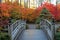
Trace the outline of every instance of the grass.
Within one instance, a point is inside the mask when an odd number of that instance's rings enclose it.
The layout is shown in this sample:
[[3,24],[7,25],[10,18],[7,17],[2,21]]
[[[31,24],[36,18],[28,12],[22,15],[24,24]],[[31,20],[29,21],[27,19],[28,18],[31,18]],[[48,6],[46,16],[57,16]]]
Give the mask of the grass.
[[55,36],[56,38],[56,40],[60,40],[60,32],[57,32]]
[[10,38],[8,34],[9,33],[1,32],[0,33],[0,39],[3,40],[10,40]]

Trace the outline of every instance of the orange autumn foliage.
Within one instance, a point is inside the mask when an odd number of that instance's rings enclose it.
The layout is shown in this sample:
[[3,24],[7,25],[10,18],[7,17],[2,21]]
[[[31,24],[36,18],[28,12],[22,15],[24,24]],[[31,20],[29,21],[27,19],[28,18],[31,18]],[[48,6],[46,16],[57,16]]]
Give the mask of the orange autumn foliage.
[[1,12],[3,16],[10,17],[9,10],[11,9],[9,5],[5,3],[1,3],[1,4],[0,8],[1,6]]
[[22,4],[21,6],[17,4],[19,3],[13,2],[15,3],[7,2],[6,3],[2,3],[1,6],[2,15],[5,16],[10,17],[11,16],[11,12],[14,11],[20,14],[21,14],[22,19],[25,20],[33,21],[36,17],[35,18],[35,13],[32,13],[36,10],[35,9],[25,8],[22,7]]
[[43,4],[43,8],[44,6],[50,13],[50,15],[51,13],[53,18],[54,16],[55,20],[57,15],[55,14],[57,14],[56,10],[56,6],[50,3],[47,3],[47,2]]
[[50,3],[45,2],[45,3],[41,5],[43,6],[39,6],[36,10],[35,13],[39,15],[40,17],[40,14],[43,8],[45,8],[52,14],[52,18],[53,16],[55,20],[60,20],[60,4],[57,4],[57,6]]
[[[21,4],[21,6],[17,3],[16,2],[12,3],[11,2],[7,2],[5,3],[1,3],[0,5],[1,9],[0,7],[1,11],[2,14],[1,15],[9,17],[11,16],[11,12],[14,11],[20,14],[23,20],[26,20],[33,21],[40,16],[40,14],[43,8],[46,8],[52,15],[56,20],[60,20],[60,5],[59,3],[56,8],[56,5],[51,4],[46,2],[47,3],[42,4],[42,6],[40,6],[36,9],[27,8],[23,8]],[[56,10],[57,7],[57,12]]]
[[60,20],[60,4],[54,5],[49,3],[45,3],[44,7],[49,10],[49,11],[55,19],[56,20]]
[[57,20],[60,20],[60,4],[57,4],[56,8],[57,7],[57,9],[56,9],[57,11]]
[[[34,12],[34,9],[30,9],[30,8],[22,8],[20,10],[21,13],[22,13],[22,19],[29,20],[32,21],[35,17],[33,18],[34,15],[33,13]],[[33,16],[32,15],[33,15]]]

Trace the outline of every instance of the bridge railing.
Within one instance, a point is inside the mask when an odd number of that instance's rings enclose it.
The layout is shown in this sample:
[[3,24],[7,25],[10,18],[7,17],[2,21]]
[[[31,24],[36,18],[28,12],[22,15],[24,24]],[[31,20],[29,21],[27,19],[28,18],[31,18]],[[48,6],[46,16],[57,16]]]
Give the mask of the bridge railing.
[[52,24],[52,23],[45,19],[42,19],[40,22],[40,26],[42,30],[46,33],[49,40],[53,40],[54,36],[53,32],[54,32],[53,28],[54,28]]
[[21,20],[19,20],[17,21],[11,25],[9,26],[8,27],[8,31],[11,38],[11,40],[16,40],[23,30],[25,30],[26,22]]

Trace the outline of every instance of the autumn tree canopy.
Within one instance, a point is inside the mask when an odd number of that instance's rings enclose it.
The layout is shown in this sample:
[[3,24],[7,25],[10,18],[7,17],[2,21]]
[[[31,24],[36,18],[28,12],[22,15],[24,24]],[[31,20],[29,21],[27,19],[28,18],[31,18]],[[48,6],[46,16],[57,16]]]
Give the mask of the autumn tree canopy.
[[[11,17],[15,19],[15,18],[19,18],[25,20],[33,21],[39,17],[41,12],[43,9],[44,8],[46,8],[50,13],[51,15],[52,13],[52,18],[53,16],[55,20],[60,20],[60,4],[57,4],[57,6],[50,3],[45,2],[45,3],[41,5],[43,6],[39,6],[39,7],[35,9],[27,8],[23,8],[22,5],[17,4],[19,3],[13,2],[15,3],[7,2],[5,3],[0,3],[0,20],[1,20],[0,24],[4,22],[2,21],[6,20],[6,21]],[[12,15],[13,15],[13,16],[12,17]],[[5,20],[3,20],[3,19],[4,19]]]
[[52,14],[52,18],[53,16],[55,20],[60,20],[60,4],[57,4],[57,6],[50,3],[44,2],[46,3],[42,4],[42,6],[40,6],[36,9],[35,13],[39,15],[44,7],[45,8]]

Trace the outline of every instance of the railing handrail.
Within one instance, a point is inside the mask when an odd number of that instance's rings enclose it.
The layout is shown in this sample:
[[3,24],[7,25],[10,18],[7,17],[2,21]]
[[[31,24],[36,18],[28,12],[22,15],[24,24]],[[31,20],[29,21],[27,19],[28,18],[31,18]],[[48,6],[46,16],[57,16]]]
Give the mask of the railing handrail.
[[[17,21],[13,23],[13,24],[8,27],[9,33],[11,37],[11,40],[15,40],[16,39],[15,36],[19,35],[20,33],[21,32],[23,32],[21,31],[25,29],[26,22],[21,20],[17,20]],[[17,33],[19,32],[19,34]]]
[[[41,28],[45,31],[46,34],[47,34],[49,40],[53,40],[53,26],[51,22],[48,21],[47,19],[41,19],[40,26],[41,26]],[[42,24],[42,22],[46,22]],[[47,25],[46,24],[47,23]],[[48,24],[50,24],[48,25]],[[42,24],[42,25],[41,24]],[[46,25],[46,26],[45,25]],[[50,26],[49,26],[50,25]],[[46,28],[47,27],[47,28]],[[51,28],[51,29],[50,29]]]
[[42,19],[44,20],[50,24],[51,25],[52,25],[51,22],[50,22],[46,19]]
[[19,20],[15,21],[13,24],[9,25],[11,26],[21,20]]

